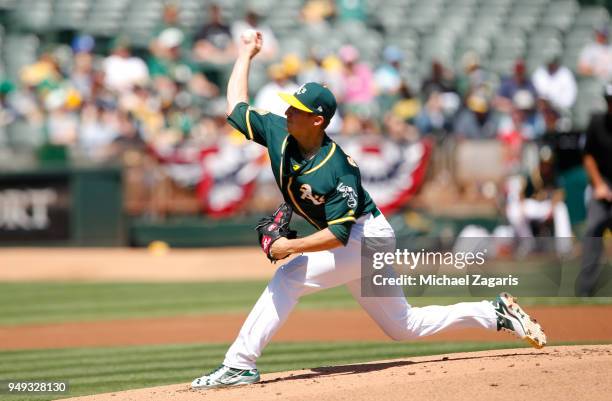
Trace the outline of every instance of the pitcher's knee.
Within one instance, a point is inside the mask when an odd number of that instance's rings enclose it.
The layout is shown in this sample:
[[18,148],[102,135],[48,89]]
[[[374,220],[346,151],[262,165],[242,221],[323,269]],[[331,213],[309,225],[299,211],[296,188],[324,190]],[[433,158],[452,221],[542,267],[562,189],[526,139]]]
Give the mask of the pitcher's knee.
[[405,341],[413,339],[419,337],[419,333],[411,328],[406,324],[399,324],[392,327],[387,327],[383,328],[386,335],[390,338],[395,341]]

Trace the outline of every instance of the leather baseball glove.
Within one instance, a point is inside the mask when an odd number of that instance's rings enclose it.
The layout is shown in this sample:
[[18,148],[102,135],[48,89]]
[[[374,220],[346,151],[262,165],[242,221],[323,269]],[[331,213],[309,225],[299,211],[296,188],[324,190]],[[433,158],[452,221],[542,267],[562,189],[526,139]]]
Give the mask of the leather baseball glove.
[[297,232],[289,228],[289,224],[292,216],[292,207],[283,202],[271,216],[264,217],[260,220],[255,228],[258,234],[259,243],[262,249],[270,261],[274,263],[278,260],[270,255],[270,250],[273,243],[281,237],[285,237],[291,239],[296,238]]

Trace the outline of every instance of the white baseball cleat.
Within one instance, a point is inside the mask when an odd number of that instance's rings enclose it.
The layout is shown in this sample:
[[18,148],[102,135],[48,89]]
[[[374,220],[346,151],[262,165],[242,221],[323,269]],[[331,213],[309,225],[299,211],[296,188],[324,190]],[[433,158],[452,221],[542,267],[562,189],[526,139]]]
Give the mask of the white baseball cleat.
[[542,328],[539,323],[528,315],[518,304],[516,299],[508,293],[501,293],[493,303],[498,317],[497,322],[497,331],[503,330],[507,331],[526,341],[535,348],[540,349],[546,345],[546,336]]
[[255,383],[260,380],[260,375],[257,369],[247,369],[247,370],[232,368],[221,364],[220,366],[207,375],[205,375],[192,381],[191,386],[194,389],[206,389],[224,387],[243,385]]

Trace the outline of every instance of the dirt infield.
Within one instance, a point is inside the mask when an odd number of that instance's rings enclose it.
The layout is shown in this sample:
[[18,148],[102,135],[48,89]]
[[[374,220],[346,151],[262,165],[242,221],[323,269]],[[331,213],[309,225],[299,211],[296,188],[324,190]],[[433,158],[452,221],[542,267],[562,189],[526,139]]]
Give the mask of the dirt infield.
[[[25,325],[9,327],[0,327],[0,349],[35,349],[98,346],[195,343],[227,343],[233,340],[245,318],[245,314],[225,314],[190,317],[180,317],[68,323],[40,325]],[[274,341],[377,341],[389,339],[362,310],[295,311],[285,325],[275,337]],[[577,307],[532,307],[527,310],[543,324],[550,342],[582,341],[587,342],[610,342],[612,338],[612,306]],[[426,338],[421,341],[502,341],[512,339],[509,335],[473,329],[447,332]]]
[[112,248],[0,248],[0,281],[106,281],[121,282],[129,281],[152,282],[208,281],[231,280],[266,279],[272,276],[276,267],[266,259],[259,248],[248,247],[200,249],[171,249],[166,252],[162,249],[150,251],[146,249]]
[[263,375],[261,383],[244,387],[198,391],[190,390],[188,384],[182,384],[81,397],[69,399],[75,401],[166,401],[239,400],[243,401],[264,400],[302,401],[306,400],[329,401],[345,400],[360,401],[383,400],[387,401],[424,400],[484,401],[497,400],[537,400],[542,401],[609,400],[612,393],[612,345],[594,346],[551,347],[538,351],[527,349],[503,350],[431,356],[340,366],[317,368],[306,370]]

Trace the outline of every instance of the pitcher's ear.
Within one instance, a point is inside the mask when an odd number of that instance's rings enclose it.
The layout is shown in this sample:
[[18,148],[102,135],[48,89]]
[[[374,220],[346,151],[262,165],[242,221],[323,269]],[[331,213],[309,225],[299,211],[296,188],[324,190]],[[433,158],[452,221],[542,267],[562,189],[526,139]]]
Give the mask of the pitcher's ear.
[[316,126],[324,126],[325,124],[325,119],[323,116],[317,115],[316,116],[314,119],[314,123],[312,123]]

